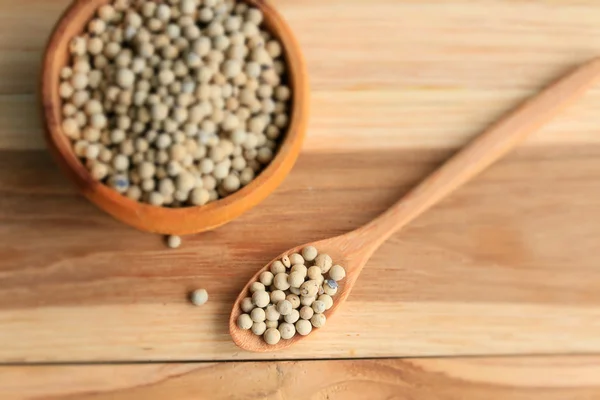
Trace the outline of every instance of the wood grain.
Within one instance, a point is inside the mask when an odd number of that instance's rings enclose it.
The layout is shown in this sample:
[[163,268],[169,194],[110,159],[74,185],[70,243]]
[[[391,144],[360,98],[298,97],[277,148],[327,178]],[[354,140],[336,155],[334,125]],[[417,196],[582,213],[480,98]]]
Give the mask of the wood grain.
[[564,357],[525,358],[367,360],[199,364],[110,365],[100,366],[46,366],[0,367],[0,397],[4,400],[70,400],[170,399],[174,400],[197,399],[254,399],[269,400],[282,399],[341,400],[368,399],[372,400],[409,399],[487,399],[492,400],[519,399],[590,399],[600,397],[600,358],[595,356],[583,357]]
[[[202,360],[490,354],[600,352],[600,254],[596,250],[600,229],[594,216],[600,208],[600,151],[595,146],[544,150],[520,149],[393,237],[372,257],[345,306],[326,329],[294,348],[275,355],[256,355],[238,351],[227,333],[227,318],[235,296],[257,269],[276,254],[295,245],[349,231],[379,214],[451,154],[442,151],[368,152],[333,155],[305,154],[279,191],[246,216],[214,232],[185,238],[181,250],[165,250],[159,237],[137,232],[106,217],[77,195],[61,177],[45,152],[6,152],[0,156],[0,340],[1,362],[54,361]],[[187,292],[198,287],[207,287],[211,297],[206,307],[196,308],[187,303]]]
[[[210,233],[186,238],[182,250],[165,251],[159,237],[139,233],[107,218],[75,193],[44,152],[35,91],[43,47],[51,28],[70,0],[0,0],[0,263],[0,362],[61,361],[235,360],[258,357],[237,351],[227,333],[227,316],[235,295],[256,269],[288,247],[352,230],[379,214],[453,153],[450,149],[464,144],[499,116],[573,66],[600,54],[600,3],[593,0],[564,1],[354,0],[273,0],[297,34],[306,56],[313,89],[313,111],[305,150],[291,176],[264,204],[231,225]],[[342,313],[323,332],[276,357],[303,358],[487,354],[577,353],[600,352],[600,268],[598,212],[600,205],[600,141],[597,112],[600,107],[600,90],[594,90],[565,115],[534,137],[521,149],[397,234],[373,256]],[[187,303],[187,291],[203,285],[212,296],[207,306],[198,310]]]
[[[272,0],[295,30],[306,56],[313,92],[313,109],[305,151],[320,152],[386,148],[391,149],[454,147],[460,146],[505,112],[572,67],[600,54],[600,4],[593,0],[562,2],[551,0],[525,1],[492,0],[483,2],[454,0],[435,0],[424,2],[409,0]],[[26,0],[29,8],[11,0],[0,0],[2,36],[0,44],[0,149],[40,149],[44,147],[40,119],[32,117],[37,112],[34,99],[43,49],[52,26],[71,0]],[[565,116],[529,141],[529,146],[600,143],[595,116],[600,104],[600,91],[596,89]]]
[[337,289],[334,303],[323,315],[329,320],[341,309],[352,290],[363,269],[375,251],[391,237],[417,218],[466,184],[517,147],[527,137],[555,118],[585,93],[600,77],[600,57],[576,68],[493,124],[436,170],[424,179],[382,214],[365,225],[344,234],[296,246],[275,257],[254,275],[240,292],[234,303],[229,322],[229,331],[233,340],[240,349],[255,352],[273,352],[288,348],[312,335],[295,335],[291,339],[269,344],[248,329],[240,329],[238,321],[243,312],[242,302],[251,294],[251,285],[259,281],[262,273],[271,270],[271,265],[278,260],[284,260],[308,246],[318,249],[320,253],[328,254],[335,264],[343,265],[345,277]]

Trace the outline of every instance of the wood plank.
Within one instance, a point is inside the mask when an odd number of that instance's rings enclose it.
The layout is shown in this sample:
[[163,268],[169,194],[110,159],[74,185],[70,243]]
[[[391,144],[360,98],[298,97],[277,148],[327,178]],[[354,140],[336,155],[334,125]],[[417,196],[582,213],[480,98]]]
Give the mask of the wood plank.
[[[545,1],[516,2],[501,0],[478,2],[458,0],[417,1],[379,0],[373,1],[359,0],[307,1],[275,0],[276,4],[295,30],[306,54],[313,90],[313,111],[306,151],[342,151],[387,148],[439,148],[459,146],[504,112],[573,65],[600,54],[600,3],[592,1],[565,2]],[[43,143],[35,99],[41,55],[53,23],[71,0],[26,0],[28,6],[9,0],[0,0],[0,77],[0,149],[42,149]],[[599,143],[594,115],[600,106],[600,91],[596,90],[569,113],[528,143],[532,145]]]
[[[227,334],[227,316],[238,290],[260,265],[288,247],[353,229],[377,215],[450,154],[446,151],[366,152],[342,154],[305,154],[283,186],[263,204],[236,221],[216,231],[184,238],[184,246],[176,251],[165,250],[158,237],[134,231],[100,213],[71,189],[44,152],[5,152],[0,155],[0,337],[0,362],[62,361],[215,360],[494,354],[573,353],[600,352],[600,254],[596,250],[600,229],[596,218],[600,205],[600,149],[593,147],[521,149],[392,238],[378,251],[365,270],[347,305],[323,332],[285,352],[258,356],[238,351]],[[201,309],[188,305],[186,294],[197,286],[209,289],[210,303]]]
[[[315,92],[312,96],[312,112],[303,153],[339,153],[365,150],[374,151],[382,149],[391,150],[455,148],[463,145],[497,119],[532,94],[531,90],[508,91],[492,96],[482,91],[464,91],[441,96],[438,91],[424,92],[412,89],[384,93],[327,91]],[[522,145],[528,147],[538,147],[572,145],[600,145],[596,115],[600,102],[600,92],[593,91]],[[45,145],[42,133],[43,125],[38,115],[37,100],[33,95],[0,96],[0,150],[21,150],[44,149]]]
[[[304,155],[285,185],[264,204],[234,223],[215,232],[188,238],[180,251],[165,251],[157,237],[135,232],[107,218],[74,193],[43,152],[23,151],[44,148],[35,100],[40,56],[48,33],[69,0],[0,0],[0,149],[0,247],[0,362],[42,361],[223,360],[255,358],[234,348],[226,332],[226,317],[237,290],[266,259],[293,245],[353,229],[382,211],[449,154],[445,149],[459,146],[507,110],[571,66],[600,53],[600,3],[591,0],[557,1],[375,0],[274,0],[296,31],[306,54],[313,86],[313,115]],[[594,90],[580,104],[527,143],[525,147],[393,238],[373,258],[343,314],[315,338],[285,353],[260,357],[297,358],[580,352],[600,351],[600,293],[597,212],[600,200],[600,148],[595,117],[600,101],[600,90]],[[212,295],[208,306],[199,310],[187,304],[186,293],[197,286],[206,286]]]
[[[425,2],[410,0],[306,0],[302,2],[291,0],[272,0],[296,32],[307,58],[314,88],[318,90],[337,88],[349,90],[383,90],[421,85],[423,90],[439,88],[456,89],[465,88],[488,89],[526,87],[537,87],[540,78],[547,79],[569,66],[600,53],[600,27],[597,22],[600,5],[594,0],[559,2],[554,0],[520,1],[493,0],[482,2],[459,0],[432,0]],[[1,70],[6,79],[0,82],[0,93],[33,93],[37,87],[30,67],[43,50],[52,27],[71,0],[25,0],[31,7],[25,11],[21,4],[10,0],[0,0],[3,12],[0,18],[0,47],[6,67]],[[25,61],[25,54],[31,54],[31,60]]]
[[284,399],[342,400],[365,399],[490,399],[590,399],[600,397],[600,358],[595,356],[581,357],[554,357],[540,358],[423,359],[272,362],[254,363],[111,365],[79,366],[38,366],[0,367],[0,397],[4,400],[28,400],[47,399],[58,400],[77,399],[81,400],[158,399],[184,400],[189,399],[230,399],[234,398],[270,400]]

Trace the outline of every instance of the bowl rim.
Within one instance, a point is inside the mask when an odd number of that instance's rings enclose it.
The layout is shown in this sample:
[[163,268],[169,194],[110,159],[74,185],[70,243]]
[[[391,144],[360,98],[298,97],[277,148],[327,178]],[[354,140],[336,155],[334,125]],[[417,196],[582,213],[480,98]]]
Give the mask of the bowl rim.
[[[243,0],[247,3],[261,9],[265,16],[264,24],[282,43],[288,69],[289,84],[292,88],[292,108],[290,122],[272,162],[249,184],[230,196],[206,205],[180,208],[171,208],[155,206],[130,199],[93,178],[87,169],[75,154],[70,141],[62,132],[62,100],[58,94],[59,74],[67,57],[66,47],[73,36],[67,34],[73,20],[85,18],[85,22],[101,4],[106,4],[110,0],[75,0],[67,9],[56,24],[46,46],[42,63],[40,99],[44,124],[44,136],[48,147],[63,171],[79,189],[85,197],[101,209],[122,222],[141,230],[157,233],[182,235],[212,230],[231,221],[260,203],[279,186],[291,170],[299,155],[307,128],[310,102],[310,92],[306,64],[298,42],[289,25],[272,5],[262,0]],[[65,50],[60,54],[61,47]]]

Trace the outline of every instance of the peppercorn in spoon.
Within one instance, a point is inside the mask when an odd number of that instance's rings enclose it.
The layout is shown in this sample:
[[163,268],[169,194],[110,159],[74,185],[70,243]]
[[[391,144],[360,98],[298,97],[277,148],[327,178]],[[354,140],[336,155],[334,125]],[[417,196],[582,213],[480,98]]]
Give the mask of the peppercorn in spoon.
[[[256,334],[247,325],[247,317],[239,318],[243,314],[242,307],[266,308],[268,314],[275,314],[279,307],[272,303],[273,295],[265,299],[262,289],[265,285],[260,280],[270,284],[272,276],[265,274],[261,277],[261,273],[279,268],[281,260],[286,261],[286,267],[290,267],[289,256],[294,257],[308,247],[315,247],[320,254],[328,254],[334,263],[345,267],[345,280],[341,274],[337,280],[328,280],[320,287],[327,289],[326,285],[336,289],[332,298],[333,302],[317,322],[321,325],[335,313],[347,299],[363,268],[373,253],[393,234],[500,158],[530,134],[540,128],[585,92],[600,76],[600,59],[594,59],[580,67],[543,91],[492,126],[457,154],[382,215],[364,226],[343,235],[292,248],[276,258],[257,273],[244,288],[235,302],[230,318],[229,327],[233,341],[242,349],[255,352],[277,351],[288,347],[311,334],[305,323],[297,324],[297,333],[288,339],[281,339],[282,334],[289,338],[290,323],[286,323],[285,328],[275,333],[275,322],[266,317],[270,327],[262,337],[263,326],[260,321],[255,327]],[[254,305],[250,304],[247,297],[252,296],[251,287],[253,292],[262,291],[259,295],[252,297]],[[265,313],[255,312],[253,316],[259,321]],[[326,279],[312,275],[317,282]],[[286,283],[280,283],[279,288],[286,287]],[[315,309],[322,312],[320,303]],[[274,289],[278,289],[277,282],[273,282]],[[281,310],[289,307],[282,303]],[[304,271],[301,267],[296,269]]]

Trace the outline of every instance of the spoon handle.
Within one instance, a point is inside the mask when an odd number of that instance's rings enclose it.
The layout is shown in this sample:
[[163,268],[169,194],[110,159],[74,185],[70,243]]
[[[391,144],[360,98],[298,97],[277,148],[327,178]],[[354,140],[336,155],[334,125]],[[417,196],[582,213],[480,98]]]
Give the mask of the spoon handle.
[[503,156],[530,134],[536,131],[583,94],[600,76],[600,57],[579,67],[526,102],[493,125],[480,135],[383,214],[355,232],[362,240],[363,245],[374,251],[395,232],[400,229]]

